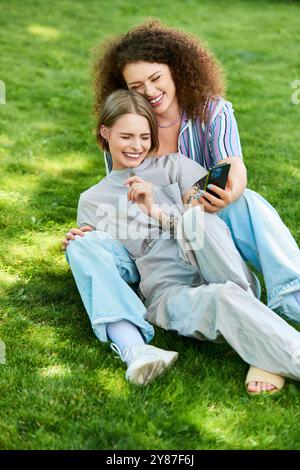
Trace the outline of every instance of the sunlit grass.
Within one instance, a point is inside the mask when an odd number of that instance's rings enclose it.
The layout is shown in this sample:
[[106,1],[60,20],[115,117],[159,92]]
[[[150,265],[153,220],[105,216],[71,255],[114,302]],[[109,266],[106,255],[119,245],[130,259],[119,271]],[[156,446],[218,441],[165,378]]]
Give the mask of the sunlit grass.
[[33,24],[28,27],[28,31],[32,34],[46,40],[54,40],[60,37],[60,31],[52,27],[47,27],[40,25]]

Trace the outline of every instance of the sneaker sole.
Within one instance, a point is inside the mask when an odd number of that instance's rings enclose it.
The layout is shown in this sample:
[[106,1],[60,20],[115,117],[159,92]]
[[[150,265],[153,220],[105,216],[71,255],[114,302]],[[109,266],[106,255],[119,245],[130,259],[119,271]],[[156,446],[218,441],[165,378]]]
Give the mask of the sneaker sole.
[[146,385],[160,375],[161,375],[165,368],[164,361],[153,361],[148,363],[141,365],[141,367],[135,370],[133,374],[129,378],[126,376],[129,381],[137,385]]
[[158,361],[152,361],[148,363],[144,364],[133,373],[130,378],[126,377],[131,383],[138,385],[146,385],[153,381],[153,380],[159,376],[173,365],[176,361],[178,357],[178,353],[168,354],[168,362],[162,361],[164,360]]

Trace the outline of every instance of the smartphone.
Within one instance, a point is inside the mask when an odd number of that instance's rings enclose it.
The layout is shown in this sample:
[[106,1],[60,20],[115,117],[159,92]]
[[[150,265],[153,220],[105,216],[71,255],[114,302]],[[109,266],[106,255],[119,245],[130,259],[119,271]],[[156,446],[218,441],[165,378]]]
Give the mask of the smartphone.
[[209,170],[208,174],[207,174],[205,183],[204,190],[216,197],[220,198],[218,195],[211,190],[206,187],[210,184],[213,184],[221,188],[221,189],[225,189],[227,181],[230,168],[231,165],[228,163],[222,163],[224,164],[217,165]]

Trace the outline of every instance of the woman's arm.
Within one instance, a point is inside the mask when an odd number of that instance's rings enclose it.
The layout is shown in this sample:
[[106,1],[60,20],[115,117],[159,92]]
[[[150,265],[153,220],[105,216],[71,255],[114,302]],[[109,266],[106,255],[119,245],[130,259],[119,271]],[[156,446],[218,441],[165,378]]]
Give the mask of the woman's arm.
[[247,174],[245,165],[240,157],[229,157],[219,161],[218,164],[229,163],[231,164],[228,180],[225,190],[222,189],[214,185],[210,185],[210,189],[220,196],[220,199],[205,191],[201,191],[202,197],[198,200],[203,204],[205,212],[215,213],[223,209],[236,200],[241,196],[245,189],[247,184]]
[[[130,185],[130,189],[128,193],[128,200],[139,204],[143,211],[147,213],[148,216],[157,221],[160,227],[164,230],[169,232],[172,237],[175,237],[178,223],[178,218],[172,215],[164,213],[160,206],[154,203],[152,188],[152,184],[144,181],[139,177],[135,176],[128,179],[125,183]],[[199,206],[203,209],[203,204],[197,199],[193,197],[199,194],[199,188],[195,185],[183,194],[182,200],[184,204],[190,207]]]
[[85,232],[89,232],[95,230],[95,228],[90,221],[91,221],[90,211],[87,211],[86,204],[84,204],[84,200],[83,193],[79,198],[77,214],[77,220],[78,228],[72,228],[66,233],[65,237],[62,241],[62,249],[65,250],[70,242],[68,241],[74,240],[78,236],[83,237]]
[[233,202],[241,196],[245,189],[247,185],[247,171],[245,165],[240,157],[228,157],[218,162],[218,164],[230,163],[231,167],[230,166],[229,176],[232,182],[231,195],[231,202]]
[[214,186],[210,187],[221,199],[215,198],[207,193],[204,194],[207,201],[203,197],[201,201],[204,205],[205,211],[213,213],[223,209],[236,200],[241,196],[247,184],[247,174],[245,166],[242,160],[242,152],[237,122],[234,115],[234,111],[231,103],[218,98],[217,100],[212,100],[210,108],[210,114],[208,117],[206,137],[210,153],[210,160],[215,165],[226,163],[231,163],[228,184],[224,190],[219,189]]
[[171,215],[165,214],[157,204],[155,204],[153,196],[153,187],[152,183],[150,183],[137,176],[133,176],[126,180],[124,184],[129,185],[128,198],[131,202],[137,203],[143,211],[150,217],[158,222],[160,227],[164,230],[169,231],[172,236],[175,236],[177,224],[177,218]]
[[[176,232],[178,223],[178,218],[174,217],[175,216],[165,214],[161,209],[161,208],[157,206],[153,206],[151,213],[149,215],[153,218],[158,221],[161,228],[171,233],[171,237],[175,237]],[[203,210],[203,205],[198,198],[194,197],[199,195],[199,189],[196,184],[192,188],[185,192],[182,198],[182,201],[186,208],[190,208],[196,206],[200,206]]]

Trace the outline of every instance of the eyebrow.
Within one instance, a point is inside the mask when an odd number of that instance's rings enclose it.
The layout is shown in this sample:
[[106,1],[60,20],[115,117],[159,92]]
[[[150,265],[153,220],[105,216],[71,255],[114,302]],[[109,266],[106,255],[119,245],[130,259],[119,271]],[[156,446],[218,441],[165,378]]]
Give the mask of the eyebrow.
[[[121,135],[132,136],[135,134],[123,132],[118,133]],[[151,135],[150,131],[149,133],[143,133],[140,135],[144,136],[148,136]]]
[[[147,78],[149,79],[153,78],[157,73],[161,73],[161,71],[157,71],[150,76]],[[136,82],[132,82],[128,83],[128,85],[132,85],[134,84],[141,83],[141,81],[134,81]]]

